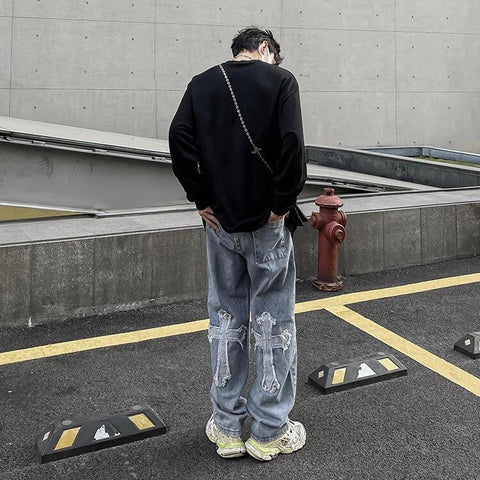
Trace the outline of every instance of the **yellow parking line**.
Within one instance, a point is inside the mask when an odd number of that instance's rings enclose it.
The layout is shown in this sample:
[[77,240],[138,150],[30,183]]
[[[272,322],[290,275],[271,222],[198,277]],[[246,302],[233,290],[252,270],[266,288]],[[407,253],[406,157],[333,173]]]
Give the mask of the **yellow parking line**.
[[[166,337],[203,331],[208,329],[208,319],[130,332],[64,342],[1,353],[0,354],[0,366],[15,363],[107,347],[112,347],[127,344],[157,339]],[[322,299],[297,303],[294,312],[298,314],[366,301],[416,293],[473,283],[480,282],[480,273],[445,278],[393,287],[340,295]]]
[[427,368],[480,397],[480,379],[422,348],[378,324],[344,306],[338,305],[325,309],[350,324],[406,355]]
[[297,304],[295,312],[300,313],[341,305],[345,305],[374,300],[435,290],[444,288],[464,285],[473,283],[480,282],[480,273],[444,278],[392,287],[367,291],[363,291],[346,294],[318,300],[308,301]]
[[110,347],[179,335],[208,330],[208,320],[199,320],[196,321],[130,332],[97,337],[59,343],[0,353],[0,365],[3,365],[56,356],[85,351],[106,347]]

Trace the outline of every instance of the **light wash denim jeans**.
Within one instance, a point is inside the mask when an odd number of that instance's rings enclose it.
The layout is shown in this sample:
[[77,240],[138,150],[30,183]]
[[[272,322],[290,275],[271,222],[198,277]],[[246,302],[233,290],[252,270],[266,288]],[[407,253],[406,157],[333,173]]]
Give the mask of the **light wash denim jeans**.
[[[251,435],[255,440],[263,442],[275,440],[285,432],[289,414],[295,402],[297,352],[294,314],[295,296],[295,267],[292,237],[283,220],[279,222],[269,222],[256,231],[230,234],[222,230],[218,232],[206,225],[209,294],[208,307],[210,322],[208,337],[211,345],[211,357],[213,378],[211,397],[215,422],[220,430],[231,436],[239,436],[243,423],[249,414],[252,418]],[[247,398],[241,397],[247,381],[249,367],[250,325],[253,333],[256,367],[256,376]]]

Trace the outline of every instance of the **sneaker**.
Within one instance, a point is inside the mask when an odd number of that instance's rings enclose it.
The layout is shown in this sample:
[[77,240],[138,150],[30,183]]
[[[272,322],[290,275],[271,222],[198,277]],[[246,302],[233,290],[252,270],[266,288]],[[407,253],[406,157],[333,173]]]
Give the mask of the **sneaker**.
[[285,454],[289,454],[300,449],[304,446],[306,439],[306,432],[304,427],[300,422],[296,422],[289,420],[287,430],[279,439],[269,442],[259,442],[250,437],[245,444],[248,454],[258,460],[263,461],[270,461],[281,453]]
[[217,445],[217,454],[224,458],[232,458],[244,456],[246,452],[245,444],[239,436],[228,436],[222,432],[220,430],[217,426],[212,415],[207,423],[205,432],[209,440]]

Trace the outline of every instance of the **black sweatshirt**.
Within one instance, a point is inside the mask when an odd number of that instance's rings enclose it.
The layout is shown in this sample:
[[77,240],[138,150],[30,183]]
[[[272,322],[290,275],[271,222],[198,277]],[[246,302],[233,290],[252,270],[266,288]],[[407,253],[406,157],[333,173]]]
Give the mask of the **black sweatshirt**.
[[169,140],[173,170],[186,192],[188,200],[194,202],[199,210],[211,206],[223,229],[228,232],[253,231],[261,227],[267,220],[271,211],[278,215],[284,215],[294,204],[306,180],[305,153],[298,84],[293,75],[285,69],[259,61],[228,61],[223,64],[234,91],[246,125],[256,146],[261,148],[262,155],[274,171],[273,176],[253,150],[242,127],[225,80],[218,65],[194,77],[189,84],[170,127]]

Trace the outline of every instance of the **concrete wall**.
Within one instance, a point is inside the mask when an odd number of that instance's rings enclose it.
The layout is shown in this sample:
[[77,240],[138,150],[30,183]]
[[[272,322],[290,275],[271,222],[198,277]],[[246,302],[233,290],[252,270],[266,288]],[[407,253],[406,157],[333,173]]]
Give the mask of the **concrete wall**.
[[[204,297],[206,292],[205,243],[203,228],[196,228],[150,231],[112,235],[95,235],[66,239],[58,232],[58,240],[40,241],[0,246],[0,293],[0,326],[36,324],[101,313],[139,308],[155,304]],[[389,270],[411,265],[421,265],[449,259],[480,255],[480,203],[463,204],[348,214],[347,235],[339,253],[339,273],[346,275]],[[317,233],[307,224],[295,233],[297,276],[308,281],[317,274]],[[33,227],[19,224],[17,235],[28,239],[24,232]]]
[[[424,207],[384,211],[348,214],[345,242],[339,246],[339,273],[346,275],[383,271],[415,265],[423,265],[456,258],[472,257],[480,254],[480,204],[459,204],[434,207]],[[298,275],[306,280],[312,273],[312,265],[316,265],[317,259],[316,232],[310,228],[302,228],[296,235],[296,258]]]
[[74,211],[89,213],[99,213],[111,211],[131,211],[138,209],[185,203],[185,193],[174,176],[170,162],[165,161],[141,160],[129,157],[126,153],[122,156],[109,153],[69,150],[40,146],[28,146],[3,141],[0,145],[0,203],[70,209]]
[[358,147],[382,145],[425,144],[480,152],[480,115],[479,65],[477,58],[480,45],[480,3],[476,0],[309,0],[296,2],[277,0],[212,1],[208,0],[93,0],[78,2],[67,0],[0,0],[0,115],[4,115],[153,137],[165,138],[169,123],[187,83],[192,75],[230,57],[230,42],[237,29],[250,24],[270,27],[279,38],[286,58],[284,65],[295,73],[301,86],[307,143]]
[[[159,303],[167,303],[188,298],[196,298],[204,295],[206,287],[204,235],[202,228],[183,230],[95,237],[0,247],[0,270],[7,273],[0,276],[0,327],[8,325],[29,325],[121,310],[128,310]],[[181,259],[173,252],[182,251]]]

